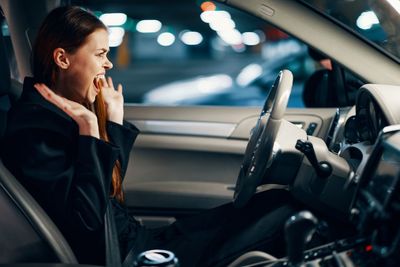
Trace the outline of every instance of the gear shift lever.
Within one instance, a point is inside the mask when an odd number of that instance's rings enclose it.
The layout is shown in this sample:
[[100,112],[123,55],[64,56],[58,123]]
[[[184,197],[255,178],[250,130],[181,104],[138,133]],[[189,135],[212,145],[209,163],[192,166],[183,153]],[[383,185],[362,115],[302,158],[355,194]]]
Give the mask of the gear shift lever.
[[287,252],[288,256],[289,266],[300,266],[303,262],[303,254],[306,243],[310,240],[316,228],[317,220],[310,211],[302,211],[292,216],[286,221],[285,228],[285,235],[287,246]]

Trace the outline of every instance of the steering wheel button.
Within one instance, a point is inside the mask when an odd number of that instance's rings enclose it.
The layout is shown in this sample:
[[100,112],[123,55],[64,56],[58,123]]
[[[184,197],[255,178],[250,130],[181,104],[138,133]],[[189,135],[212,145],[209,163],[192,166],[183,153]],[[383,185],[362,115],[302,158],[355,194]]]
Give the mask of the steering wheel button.
[[311,122],[313,123],[310,123],[306,131],[307,133],[307,135],[313,135],[314,132],[317,126],[317,123]]

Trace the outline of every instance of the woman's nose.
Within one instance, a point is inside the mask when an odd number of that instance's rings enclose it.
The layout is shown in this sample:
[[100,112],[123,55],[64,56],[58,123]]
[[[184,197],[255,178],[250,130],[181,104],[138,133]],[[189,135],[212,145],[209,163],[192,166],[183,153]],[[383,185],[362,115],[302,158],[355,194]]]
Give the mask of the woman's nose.
[[111,69],[113,66],[112,62],[108,59],[106,59],[106,61],[104,65],[105,68],[107,69]]

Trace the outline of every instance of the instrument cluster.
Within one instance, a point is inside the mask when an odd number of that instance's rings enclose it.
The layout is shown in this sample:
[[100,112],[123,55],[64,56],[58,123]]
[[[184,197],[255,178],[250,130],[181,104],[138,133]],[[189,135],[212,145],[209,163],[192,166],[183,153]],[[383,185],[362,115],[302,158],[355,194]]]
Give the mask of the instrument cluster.
[[371,144],[375,143],[375,141],[379,133],[384,127],[389,125],[389,124],[382,109],[372,96],[368,94],[364,94],[364,96],[360,98],[356,106],[356,115],[348,119],[345,126],[345,138],[348,144],[352,144],[367,141]]

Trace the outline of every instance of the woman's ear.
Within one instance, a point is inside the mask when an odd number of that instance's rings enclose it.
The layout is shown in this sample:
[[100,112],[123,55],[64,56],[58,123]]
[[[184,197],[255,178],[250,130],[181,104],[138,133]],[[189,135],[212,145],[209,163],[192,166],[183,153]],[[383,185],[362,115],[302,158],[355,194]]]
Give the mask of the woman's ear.
[[56,64],[57,65],[62,69],[66,69],[69,67],[70,63],[65,50],[61,48],[56,48],[53,53],[53,59]]

